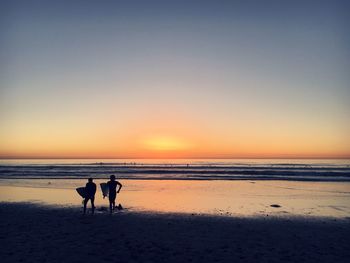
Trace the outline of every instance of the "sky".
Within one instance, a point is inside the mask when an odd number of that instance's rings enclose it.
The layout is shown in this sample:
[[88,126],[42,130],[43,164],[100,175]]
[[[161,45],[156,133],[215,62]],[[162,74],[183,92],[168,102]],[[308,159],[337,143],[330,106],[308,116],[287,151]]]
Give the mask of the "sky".
[[121,1],[10,1],[4,0],[0,5],[0,158],[350,158],[350,107],[349,68],[350,64],[349,1]]

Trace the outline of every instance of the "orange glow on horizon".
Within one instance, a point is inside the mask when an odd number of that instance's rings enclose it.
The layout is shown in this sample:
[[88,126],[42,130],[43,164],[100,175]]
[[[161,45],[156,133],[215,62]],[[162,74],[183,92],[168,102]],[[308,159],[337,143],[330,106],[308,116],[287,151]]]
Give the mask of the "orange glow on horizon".
[[[34,125],[29,121],[21,123],[21,128],[9,130],[0,137],[0,158],[131,158],[161,159],[182,158],[214,158],[314,158],[350,158],[349,141],[345,139],[346,135],[342,135],[325,126],[322,130],[313,130],[305,124],[306,127],[291,125],[277,129],[271,124],[264,124],[253,122],[246,122],[240,124],[221,121],[220,115],[212,122],[205,122],[199,119],[192,119],[188,116],[179,114],[169,117],[160,113],[154,117],[154,110],[137,118],[131,118],[124,122],[117,122],[118,127],[112,122],[100,119],[100,123],[87,122],[90,126],[81,126],[70,123],[66,127],[62,122],[62,128],[59,124],[53,125]],[[177,112],[169,109],[169,112]]]

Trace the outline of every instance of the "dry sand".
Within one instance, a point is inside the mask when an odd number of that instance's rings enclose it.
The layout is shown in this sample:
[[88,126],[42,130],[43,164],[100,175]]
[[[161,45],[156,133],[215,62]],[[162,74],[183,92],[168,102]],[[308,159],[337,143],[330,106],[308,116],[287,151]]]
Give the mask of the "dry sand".
[[43,206],[27,203],[2,203],[0,205],[1,221],[0,219],[1,262],[326,262],[349,262],[350,256],[350,222],[349,218],[341,219],[333,219],[321,218],[316,219],[261,217],[253,217],[238,218],[184,214],[148,213],[122,211],[111,216],[107,213],[101,213],[83,216],[79,208],[66,208],[50,206]]

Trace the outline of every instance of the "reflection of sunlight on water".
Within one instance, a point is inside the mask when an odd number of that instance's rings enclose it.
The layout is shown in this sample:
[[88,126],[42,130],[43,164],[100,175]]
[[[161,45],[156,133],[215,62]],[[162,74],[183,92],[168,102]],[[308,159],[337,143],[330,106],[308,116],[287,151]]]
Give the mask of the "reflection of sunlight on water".
[[[343,217],[350,216],[349,190],[350,183],[344,183],[271,181],[267,183],[263,181],[204,181],[122,180],[123,186],[122,192],[117,198],[117,203],[122,203],[124,207],[131,207],[136,210],[169,212],[204,213],[234,215],[264,215],[268,214],[281,215],[303,215]],[[85,180],[73,180],[59,179],[53,180],[42,179],[38,180],[0,180],[0,201],[24,201],[37,200],[45,203],[59,205],[81,205],[81,197],[76,193],[75,188],[86,184]],[[103,199],[99,184],[107,180],[94,180],[98,187],[96,198],[97,207],[108,206],[108,199]],[[272,204],[279,204],[280,208],[271,207]]]

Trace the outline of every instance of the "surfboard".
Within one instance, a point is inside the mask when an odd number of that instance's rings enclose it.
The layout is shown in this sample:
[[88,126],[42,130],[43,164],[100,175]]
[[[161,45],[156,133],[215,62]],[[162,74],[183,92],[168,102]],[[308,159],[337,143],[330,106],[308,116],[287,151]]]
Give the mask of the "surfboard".
[[85,187],[78,187],[80,188],[76,188],[77,193],[83,198],[85,198],[86,194]]
[[107,184],[108,183],[100,183],[101,190],[103,195],[103,199],[104,198],[109,195],[109,188]]

